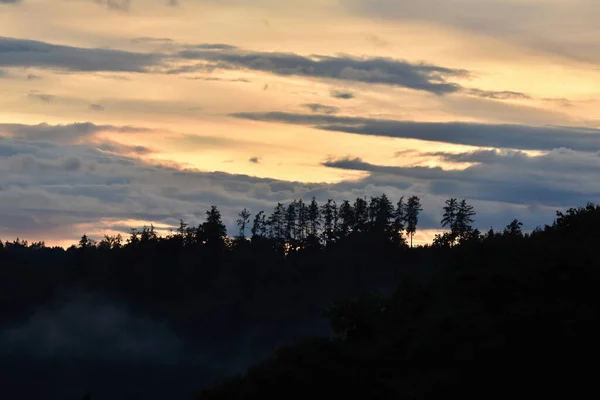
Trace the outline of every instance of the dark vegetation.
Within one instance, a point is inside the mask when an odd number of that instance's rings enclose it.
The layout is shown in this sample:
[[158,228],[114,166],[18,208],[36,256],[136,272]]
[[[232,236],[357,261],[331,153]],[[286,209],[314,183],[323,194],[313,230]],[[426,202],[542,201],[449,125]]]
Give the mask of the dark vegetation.
[[[442,223],[449,231],[436,237],[432,245],[410,249],[410,240],[417,230],[420,201],[415,197],[394,204],[385,196],[336,205],[332,200],[319,207],[315,201],[278,205],[270,216],[241,211],[237,236],[228,237],[216,206],[207,211],[206,222],[194,228],[182,221],[178,231],[160,238],[151,226],[132,231],[126,242],[119,236],[107,236],[97,243],[84,235],[78,245],[66,250],[17,241],[0,245],[0,312],[2,326],[20,326],[44,310],[43,305],[64,303],[67,292],[101,293],[117,304],[124,304],[131,315],[148,315],[151,321],[164,323],[183,344],[187,358],[165,361],[154,367],[130,359],[119,364],[129,384],[88,380],[85,385],[93,398],[191,398],[202,389],[199,399],[240,399],[329,397],[378,399],[405,398],[543,396],[565,390],[569,397],[579,397],[579,392],[589,388],[582,370],[598,358],[599,330],[597,326],[600,227],[600,208],[592,204],[560,213],[552,224],[524,235],[519,220],[512,221],[503,231],[482,233],[472,227],[475,212],[467,202],[454,199],[446,201]],[[24,354],[8,349],[0,360],[4,372],[23,361]],[[11,396],[5,398],[62,398],[46,387],[39,397]],[[0,373],[0,386],[20,387]],[[81,358],[70,357],[71,366],[77,370]],[[167,379],[170,370],[186,380]],[[40,362],[36,355],[28,355],[27,362]],[[140,383],[130,384],[137,370]],[[93,367],[83,372],[97,373]],[[120,361],[116,353],[111,362]],[[578,371],[577,381],[570,375]]]

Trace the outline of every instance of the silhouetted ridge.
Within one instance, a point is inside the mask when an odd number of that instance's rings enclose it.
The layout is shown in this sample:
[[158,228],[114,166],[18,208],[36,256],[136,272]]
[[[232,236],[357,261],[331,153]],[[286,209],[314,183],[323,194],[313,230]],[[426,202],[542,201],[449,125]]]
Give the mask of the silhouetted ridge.
[[587,386],[582,374],[574,381],[569,373],[586,367],[599,357],[597,323],[600,253],[600,208],[592,204],[557,214],[554,223],[524,234],[520,220],[511,220],[503,230],[482,233],[473,228],[475,212],[465,200],[447,199],[440,224],[448,230],[436,237],[432,245],[410,248],[406,241],[416,232],[421,204],[417,197],[392,202],[384,195],[366,200],[317,203],[315,199],[276,205],[272,213],[240,211],[236,236],[228,236],[217,206],[207,211],[205,221],[193,227],[182,221],[176,230],[162,237],[153,226],[133,229],[127,238],[109,235],[96,242],[86,234],[69,250],[18,240],[0,243],[0,381],[4,398],[43,399],[81,398],[86,392],[91,399],[186,399],[200,393],[200,399],[302,398],[318,396],[381,399],[431,399],[450,396],[497,398],[522,394],[538,398],[570,388],[565,396],[574,397]]

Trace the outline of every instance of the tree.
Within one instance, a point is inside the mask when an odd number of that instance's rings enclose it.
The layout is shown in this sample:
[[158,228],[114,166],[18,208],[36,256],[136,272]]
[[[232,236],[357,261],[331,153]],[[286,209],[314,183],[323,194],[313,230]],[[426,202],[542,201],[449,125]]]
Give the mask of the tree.
[[328,199],[327,203],[322,206],[323,225],[323,240],[327,245],[333,242],[335,237],[335,233],[337,226],[337,208],[336,203],[332,199]]
[[315,198],[313,197],[307,211],[308,221],[309,223],[310,235],[316,238],[318,236],[318,232],[321,224],[321,219],[320,210]]
[[441,222],[442,227],[448,227],[450,230],[450,236],[444,239],[446,240],[450,239],[450,243],[454,242],[458,235],[456,222],[458,209],[458,202],[456,198],[450,198],[445,201],[445,205],[446,204],[443,208],[444,212]]
[[267,229],[266,217],[264,211],[260,211],[260,212],[256,214],[254,219],[253,224],[251,231],[253,240],[266,237]]
[[203,236],[207,246],[214,249],[220,249],[224,247],[226,234],[227,236],[226,228],[222,221],[220,212],[217,207],[213,205],[210,210],[206,211],[206,221],[201,225]]
[[99,242],[98,247],[105,250],[108,250],[121,248],[122,244],[122,238],[121,234],[117,234],[116,236],[104,235],[104,238]]
[[238,215],[237,225],[239,226],[239,236],[237,236],[241,239],[245,239],[245,233],[247,225],[250,219],[251,214],[245,207]]
[[140,238],[140,242],[143,243],[147,243],[158,239],[158,236],[155,231],[153,224],[151,224],[150,227],[144,226],[141,233]]
[[339,209],[339,216],[340,222],[338,228],[337,236],[340,238],[344,238],[348,236],[351,230],[352,231],[355,224],[355,214],[352,206],[348,200],[344,200]]
[[476,214],[472,206],[467,204],[464,198],[459,204],[457,209],[456,216],[456,231],[459,239],[464,239],[470,236],[473,230],[472,225],[474,221],[472,217]]
[[302,242],[304,241],[308,233],[308,211],[306,206],[302,199],[299,199],[296,205],[298,222],[297,227],[297,238]]
[[96,245],[95,241],[91,239],[85,234],[81,237],[81,238],[79,242],[79,248],[84,249],[90,248],[95,246]]
[[504,235],[508,236],[517,237],[523,237],[522,228],[523,223],[516,219],[515,219],[509,224],[508,224],[504,230]]
[[406,216],[406,206],[404,203],[404,197],[402,196],[398,202],[396,208],[394,212],[394,228],[396,232],[401,233],[404,229],[405,222]]
[[297,217],[297,203],[295,200],[289,204],[286,211],[285,220],[285,225],[286,239],[290,242],[295,241],[297,234],[297,227],[296,223]]
[[410,236],[411,242],[411,249],[413,246],[413,238],[417,228],[418,222],[418,218],[420,211],[422,211],[420,200],[418,196],[412,196],[407,201],[405,221],[407,226],[406,229],[407,234]]
[[393,239],[394,233],[394,226],[392,222],[394,218],[394,207],[387,195],[383,194],[381,196],[372,198],[369,206],[369,210],[371,222],[371,230],[373,234],[388,239]]
[[366,199],[361,198],[357,198],[355,202],[353,207],[355,216],[355,223],[354,230],[361,232],[366,232],[368,229],[368,213],[369,211]]
[[286,236],[285,229],[285,211],[284,207],[282,203],[278,203],[268,221],[270,229],[270,236],[274,239],[280,244],[284,241]]

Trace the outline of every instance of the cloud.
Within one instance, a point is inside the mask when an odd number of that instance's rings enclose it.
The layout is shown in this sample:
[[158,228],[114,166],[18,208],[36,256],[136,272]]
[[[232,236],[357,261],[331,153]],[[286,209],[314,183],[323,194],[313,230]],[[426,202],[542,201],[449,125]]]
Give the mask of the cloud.
[[[357,169],[369,173],[365,178],[332,184],[292,182],[217,172],[206,172],[147,161],[141,157],[151,154],[153,149],[98,140],[92,134],[102,129],[115,129],[87,123],[57,127],[49,125],[20,126],[0,125],[0,133],[10,133],[9,137],[0,138],[0,218],[4,239],[19,237],[31,240],[66,239],[74,241],[85,232],[97,239],[105,232],[116,230],[126,234],[131,223],[125,221],[138,221],[176,227],[180,217],[195,225],[204,221],[204,211],[214,204],[219,206],[228,230],[235,232],[237,213],[246,206],[253,213],[263,210],[270,212],[278,202],[288,203],[294,199],[315,197],[321,202],[329,198],[338,201],[379,195],[385,192],[394,200],[403,195],[419,195],[426,206],[420,229],[439,228],[438,215],[445,196],[460,196],[477,201],[479,227],[488,229],[491,223],[500,229],[516,216],[528,223],[528,229],[551,220],[556,207],[579,205],[598,198],[600,190],[596,177],[600,171],[600,158],[594,153],[582,153],[564,150],[552,152],[546,158],[524,159],[522,153],[476,153],[459,156],[440,153],[432,156],[460,162],[480,162],[462,171],[445,171],[440,168],[377,166],[358,159],[330,160],[324,166],[334,168]],[[82,142],[75,140],[83,135],[93,138]]]
[[411,139],[484,147],[507,148],[526,150],[551,150],[562,147],[580,151],[593,152],[600,150],[600,131],[595,129],[580,127],[511,125],[505,124],[483,124],[463,122],[439,122],[435,123],[324,115],[299,114],[280,112],[270,112],[266,113],[233,113],[233,117],[252,120],[311,126],[318,129],[362,135]]
[[253,157],[249,159],[249,162],[256,164],[260,164],[260,158],[258,157]]
[[0,37],[0,67],[34,67],[84,72],[98,72],[102,71],[121,72],[148,72],[149,68],[161,63],[164,56],[155,54],[145,54],[116,50],[84,48],[50,44],[43,42],[31,40]]
[[[212,49],[190,49],[179,52],[178,56],[183,59],[209,61],[215,63],[214,68],[228,68],[247,69],[271,73],[283,76],[298,76],[389,85],[424,91],[440,95],[457,92],[461,90],[460,86],[454,83],[449,83],[446,79],[469,76],[467,71],[422,63],[411,63],[407,61],[381,57],[371,58],[346,55],[334,56],[317,55],[305,56],[292,53],[243,51],[238,49],[230,51],[211,51]],[[191,72],[193,68],[206,69],[205,63],[194,66],[188,67]],[[182,69],[177,68],[171,72],[181,73]]]
[[173,40],[169,38],[149,37],[137,37],[139,38],[132,39],[132,43],[136,44],[143,43],[154,43],[165,44],[169,44],[174,42]]
[[89,107],[90,110],[95,111],[104,111],[105,109],[105,107],[99,104],[90,104]]
[[102,132],[116,132],[125,133],[148,132],[152,130],[144,128],[124,126],[119,127],[110,125],[96,125],[92,123],[76,123],[64,125],[51,125],[44,123],[36,125],[14,124],[0,124],[0,137],[4,135],[14,138],[30,141],[38,141],[67,144],[76,143],[82,139],[89,139]]
[[0,4],[15,4],[20,3],[23,1],[21,0],[0,0]]
[[[348,55],[329,56],[325,55],[306,56],[293,53],[269,52],[259,52],[241,49],[232,45],[220,43],[209,43],[189,45],[179,45],[166,38],[141,37],[134,39],[134,43],[156,43],[169,44],[169,52],[141,53],[127,51],[65,46],[30,40],[0,37],[0,67],[36,67],[81,72],[126,72],[180,74],[194,73],[199,71],[209,73],[219,70],[248,70],[264,72],[282,76],[295,76],[318,79],[375,84],[406,88],[441,95],[458,93],[498,100],[529,99],[528,94],[512,91],[490,91],[474,88],[466,88],[449,80],[470,77],[470,71],[423,63],[413,63],[405,60],[379,57],[359,57]],[[353,99],[355,94],[346,90],[331,90],[331,96],[340,99]]]
[[355,98],[355,94],[349,91],[343,90],[332,90],[330,93],[332,97],[339,99],[343,99],[346,100]]
[[31,91],[28,93],[28,97],[40,100],[46,103],[50,103],[54,101],[56,97],[56,96],[50,94],[42,93],[41,93],[37,91]]
[[554,1],[516,1],[494,0],[477,1],[469,0],[408,0],[404,1],[390,0],[341,0],[350,12],[363,18],[379,18],[417,22],[433,23],[461,30],[477,36],[483,35],[506,41],[519,46],[526,46],[531,50],[548,54],[554,54],[575,60],[596,64],[599,60],[594,50],[599,45],[595,33],[600,25],[595,17],[600,10],[600,5],[597,1],[589,0]]
[[307,104],[303,104],[302,106],[310,109],[312,112],[317,113],[331,114],[335,114],[339,112],[339,108],[334,106],[330,106],[317,103],[309,103]]
[[600,199],[600,184],[596,183],[595,177],[600,173],[600,158],[596,154],[575,152],[567,149],[557,149],[544,155],[533,157],[519,151],[482,150],[465,153],[429,153],[424,155],[439,157],[448,162],[475,164],[461,170],[445,170],[439,167],[406,167],[375,165],[364,161],[359,158],[346,158],[326,161],[322,164],[327,167],[370,172],[375,176],[396,178],[420,182],[426,186],[426,192],[434,195],[457,196],[480,200],[529,205],[535,204],[550,207],[567,207]]
[[123,11],[129,11],[131,4],[131,0],[93,0],[95,3],[103,5],[112,10]]
[[489,91],[478,89],[469,89],[465,92],[468,94],[480,97],[492,99],[497,100],[508,100],[515,99],[519,100],[523,99],[528,100],[532,97],[524,93],[512,91]]

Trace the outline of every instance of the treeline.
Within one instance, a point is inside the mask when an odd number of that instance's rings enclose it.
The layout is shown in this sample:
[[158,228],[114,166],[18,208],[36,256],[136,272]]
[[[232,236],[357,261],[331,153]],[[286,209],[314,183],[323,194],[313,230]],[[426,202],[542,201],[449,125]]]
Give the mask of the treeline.
[[319,205],[314,197],[309,203],[298,199],[288,204],[278,203],[270,215],[261,210],[254,215],[245,207],[238,215],[237,224],[239,229],[234,235],[228,234],[217,206],[212,206],[206,213],[206,221],[196,226],[190,226],[185,220],[180,220],[180,224],[176,231],[172,231],[164,238],[158,235],[153,225],[147,226],[140,229],[132,228],[130,236],[125,241],[121,235],[105,235],[103,239],[97,242],[84,235],[79,243],[80,248],[97,247],[103,249],[112,249],[124,246],[133,246],[161,239],[177,242],[184,246],[204,246],[216,249],[232,248],[243,245],[247,242],[268,244],[278,251],[290,252],[303,248],[313,248],[333,245],[352,237],[369,237],[392,243],[398,246],[406,245],[406,238],[412,238],[417,230],[419,214],[422,210],[420,200],[417,196],[412,196],[406,202],[403,197],[394,205],[386,194],[368,199],[359,197],[352,203],[346,199],[338,205],[335,201],[330,199],[324,205]]
[[[105,235],[99,242],[84,234],[75,248],[95,248],[106,250],[137,246],[157,241],[168,241],[185,246],[202,246],[220,250],[242,246],[249,242],[271,246],[275,250],[287,253],[304,248],[321,248],[334,245],[350,238],[368,238],[391,243],[399,247],[406,246],[408,241],[411,247],[417,229],[422,208],[419,197],[413,196],[405,200],[403,196],[394,204],[386,194],[368,199],[359,197],[353,202],[344,199],[339,205],[332,199],[320,206],[314,197],[310,202],[295,200],[288,204],[278,203],[270,215],[261,210],[254,215],[245,207],[239,214],[237,220],[238,230],[235,235],[228,233],[217,206],[212,206],[206,213],[206,221],[196,226],[191,226],[182,219],[177,229],[164,236],[159,235],[153,225],[132,229],[126,240],[121,234]],[[451,197],[445,203],[441,227],[450,230],[434,237],[433,246],[441,247],[450,246],[467,241],[480,240],[485,237],[478,229],[473,229],[475,210],[464,199],[460,201]],[[0,247],[20,246],[35,249],[46,247],[44,242],[30,243],[18,238],[11,242],[0,243]],[[521,222],[515,220],[506,228],[515,234],[521,234]],[[495,233],[487,231],[487,235]]]

